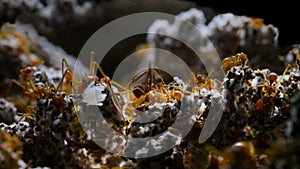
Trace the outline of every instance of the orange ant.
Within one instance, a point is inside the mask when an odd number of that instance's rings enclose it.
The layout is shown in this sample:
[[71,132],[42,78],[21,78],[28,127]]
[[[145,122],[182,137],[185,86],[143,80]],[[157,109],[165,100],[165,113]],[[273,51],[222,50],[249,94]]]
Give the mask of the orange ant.
[[[256,103],[255,107],[255,111],[261,114],[262,113],[267,113],[271,108],[273,106],[274,100],[276,97],[278,92],[279,92],[283,93],[285,97],[288,97],[288,95],[278,87],[280,85],[289,69],[291,68],[291,65],[288,65],[282,75],[280,79],[277,82],[278,76],[276,73],[270,73],[267,78],[264,75],[264,79],[267,79],[263,85],[253,86],[254,87],[261,87],[264,94]],[[272,84],[276,83],[275,84],[275,85]]]
[[[36,107],[32,105],[35,104],[37,100],[38,99],[45,98],[49,98],[53,99],[53,102],[55,106],[62,110],[63,110],[66,103],[64,99],[64,94],[58,94],[56,88],[52,85],[54,84],[48,84],[48,82],[46,81],[41,80],[38,82],[34,82],[38,77],[39,76],[46,76],[45,73],[40,70],[36,67],[32,66],[27,66],[21,70],[19,77],[22,82],[20,82],[14,79],[12,79],[11,83],[10,83],[8,88],[7,93],[8,94],[13,84],[15,84],[21,88],[23,89],[25,95],[28,100],[21,99],[21,100],[17,99],[15,100],[15,104],[17,104],[18,109],[26,113],[17,113],[19,114],[30,118],[34,113]],[[23,105],[28,105],[24,107]]]
[[[76,94],[84,94],[85,90],[89,90],[87,87],[93,82],[94,84],[103,83],[108,84],[108,90],[111,96],[113,102],[118,112],[124,121],[124,118],[121,112],[121,107],[117,97],[113,91],[112,84],[116,85],[119,87],[123,87],[117,83],[112,81],[109,77],[105,75],[104,71],[101,68],[94,60],[94,52],[91,53],[90,70],[90,75],[84,75],[80,81],[76,79],[71,68],[65,59],[62,59],[62,77],[57,87],[54,87],[53,84],[41,83],[41,86],[37,86],[34,82],[35,78],[36,78],[34,74],[39,71],[36,67],[30,66],[26,67],[22,69],[20,74],[20,78],[22,82],[20,82],[14,79],[12,80],[8,90],[9,91],[13,84],[17,84],[16,85],[22,88],[27,98],[35,100],[43,97],[48,98],[52,98],[55,105],[60,108],[64,108],[65,103],[64,99],[64,95],[68,95],[72,93],[72,89],[76,89]],[[95,74],[95,65],[103,77],[103,78],[99,79]],[[57,94],[57,92],[62,93],[64,94]]]
[[222,60],[223,69],[226,71],[227,71],[233,67],[236,66],[243,66],[247,64],[248,60],[247,55],[243,53],[239,53],[231,57],[226,58]]
[[192,74],[193,76],[194,90],[197,91],[201,90],[203,88],[207,88],[205,89],[212,90],[214,87],[214,83],[213,81],[209,79],[211,75],[211,73],[209,73],[207,77],[204,77],[203,75],[195,73],[194,71]]
[[[37,67],[32,66],[28,66],[20,70],[21,71],[19,77],[22,82],[16,81],[18,80],[12,79],[12,80],[8,88],[7,93],[8,94],[13,84],[15,84],[23,89],[25,96],[31,99],[38,99],[42,97],[47,97],[49,93],[51,93],[54,89],[52,85],[47,86],[47,84],[43,82],[35,84],[34,81],[39,70],[38,71]],[[44,72],[41,72],[41,76],[45,76]]]
[[[142,109],[147,108],[150,104],[150,97],[152,97],[157,101],[170,101],[174,99],[180,100],[182,98],[182,94],[179,86],[172,86],[172,91],[173,92],[169,93],[168,87],[165,83],[163,78],[160,73],[158,69],[156,68],[151,67],[151,64],[149,64],[149,68],[145,71],[139,74],[133,78],[129,85],[130,91],[132,92],[132,96],[130,100],[132,101],[133,106],[137,109]],[[139,81],[144,77],[143,81],[138,84],[135,83]],[[134,87],[131,87],[135,84],[136,84]]]
[[[91,52],[90,66],[90,70],[89,75],[85,75],[80,79],[82,80],[77,80],[72,71],[71,68],[65,59],[62,60],[62,72],[63,76],[62,79],[58,85],[57,88],[58,91],[63,91],[67,93],[68,94],[72,93],[72,88],[74,91],[74,93],[78,94],[82,94],[87,91],[85,90],[91,90],[87,87],[92,84],[93,82],[96,87],[96,84],[107,84],[108,90],[112,100],[116,108],[119,115],[120,115],[123,120],[125,120],[123,115],[121,111],[121,107],[118,99],[114,91],[113,90],[112,85],[114,85],[120,88],[124,89],[124,87],[116,82],[112,81],[104,72],[100,66],[100,65],[95,62],[94,59],[94,52]],[[102,77],[102,78],[97,77],[95,74],[95,68],[97,68],[100,73],[101,73]]]

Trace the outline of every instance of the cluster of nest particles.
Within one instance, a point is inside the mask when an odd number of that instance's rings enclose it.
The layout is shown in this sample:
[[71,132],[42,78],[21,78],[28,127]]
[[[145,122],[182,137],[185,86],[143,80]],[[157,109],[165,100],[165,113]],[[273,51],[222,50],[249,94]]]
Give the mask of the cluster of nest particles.
[[[277,43],[279,32],[274,26],[264,24],[262,19],[235,15],[228,13],[215,16],[211,21],[207,23],[204,13],[196,8],[177,15],[188,20],[203,30],[207,38],[182,30],[179,21],[172,23],[161,20],[154,22],[149,29],[158,33],[185,35],[186,40],[192,40],[196,37],[205,44],[208,39],[213,43],[222,60],[222,68],[225,72],[223,80],[217,81],[204,74],[195,71],[187,82],[177,77],[166,80],[165,75],[157,68],[151,67],[135,77],[130,84],[130,90],[124,90],[106,75],[96,63],[90,66],[99,68],[100,76],[91,73],[75,80],[72,71],[75,59],[60,47],[55,45],[37,33],[32,25],[19,22],[3,24],[0,31],[0,169],[36,169],[119,168],[149,168],[248,169],[300,169],[300,105],[300,45],[294,45],[286,53],[279,55]],[[25,10],[37,11],[35,15],[50,21],[54,19],[50,16],[59,13],[53,12],[66,10],[69,15],[58,18],[57,22],[64,22],[66,18],[90,16],[90,7],[97,0],[78,4],[78,1],[64,1],[63,5],[56,1],[48,0],[32,3],[36,1],[25,1],[21,2],[2,0],[0,7],[6,9],[6,18],[17,16],[17,5],[23,5]],[[113,133],[100,133],[106,130],[84,130],[86,126],[101,126],[104,122],[127,138],[144,138],[164,133],[161,137],[176,140],[173,148],[151,157],[151,149],[146,146],[139,151],[131,152],[134,156],[146,156],[143,158],[125,157],[119,154],[112,153],[97,144],[100,142],[113,149],[121,149],[128,152],[136,145],[121,138],[113,144],[107,139]],[[149,46],[162,48],[170,51],[190,62],[192,69],[202,69],[201,64],[193,60],[192,54],[183,44],[169,37],[151,34],[146,38]],[[224,105],[224,111],[220,122],[212,136],[204,143],[200,145],[198,138],[209,116],[212,100],[220,99]],[[193,122],[192,128],[185,137],[174,136],[171,127],[177,119],[188,114],[192,114],[191,118],[180,122],[179,126],[183,126]],[[140,122],[137,118],[136,110],[156,119],[149,122]],[[105,121],[99,121],[96,114],[87,115],[89,110],[100,109]],[[180,111],[183,103],[194,105],[195,110]],[[157,150],[166,146],[167,142],[158,142],[148,143],[156,145]],[[92,136],[102,134],[108,137],[97,138],[97,143]],[[79,123],[81,115],[89,119],[84,123]],[[200,44],[199,50],[210,50]],[[89,70],[82,63],[82,70]],[[149,57],[156,53],[148,53]],[[95,97],[90,97],[93,91]]]

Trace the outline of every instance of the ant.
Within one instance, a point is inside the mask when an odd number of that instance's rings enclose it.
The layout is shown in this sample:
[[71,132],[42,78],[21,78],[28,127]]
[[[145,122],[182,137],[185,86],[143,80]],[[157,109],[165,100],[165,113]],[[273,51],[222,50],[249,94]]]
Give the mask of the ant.
[[140,80],[142,77],[146,76],[143,82],[140,83],[133,87],[132,92],[134,96],[132,99],[133,101],[134,99],[134,105],[135,107],[141,105],[146,102],[149,102],[150,93],[151,92],[149,91],[162,89],[162,85],[164,85],[164,81],[157,69],[151,67],[150,63],[149,66],[148,70],[145,71],[141,73],[133,78],[129,85],[130,90],[131,89],[133,84]]
[[292,65],[288,65],[282,75],[280,79],[278,81],[278,75],[275,73],[269,73],[267,77],[263,74],[265,80],[264,84],[256,86],[253,86],[253,88],[256,87],[256,88],[260,87],[262,90],[263,94],[262,98],[261,98],[256,102],[255,107],[255,111],[260,114],[267,113],[274,105],[274,100],[279,92],[283,93],[283,95],[287,98],[289,97],[283,90],[278,87],[280,85],[284,78],[287,72],[290,70],[291,66]]
[[[147,109],[150,104],[150,97],[154,97],[152,98],[160,102],[171,101],[174,99],[180,100],[182,98],[182,94],[180,90],[181,90],[179,86],[171,86],[173,92],[169,93],[169,89],[164,80],[164,79],[158,69],[151,66],[150,62],[149,65],[148,69],[135,76],[132,80],[129,85],[130,90],[128,91],[132,92],[132,94],[130,99],[133,106],[135,108],[139,110]],[[136,84],[139,80],[140,81],[142,81],[140,83]],[[144,80],[140,80],[144,77]],[[137,85],[133,86],[135,84]]]
[[[13,84],[15,84],[21,88],[22,88],[25,94],[25,96],[31,99],[38,99],[42,97],[47,97],[49,93],[51,93],[54,88],[52,85],[47,85],[46,79],[45,76],[46,76],[45,73],[38,69],[37,67],[33,66],[28,66],[22,69],[21,69],[19,77],[22,82],[17,81],[16,79],[12,79],[11,84],[10,82],[7,92],[7,96]],[[34,81],[38,80],[37,81],[37,82]]]
[[26,98],[24,99],[14,99],[14,101],[20,111],[25,113],[17,113],[19,114],[30,118],[34,114],[35,110],[36,107],[34,105],[38,99],[44,98],[48,99],[49,98],[53,99],[53,102],[55,106],[62,110],[67,102],[63,99],[65,94],[61,93],[57,93],[57,91],[53,84],[49,84],[47,80],[48,80],[46,74],[35,66],[28,66],[22,69],[21,69],[19,77],[21,81],[21,82],[18,81],[14,79],[12,79],[8,87],[6,96],[7,95],[11,89],[13,84],[14,84],[22,88]]
[[[62,79],[58,85],[57,88],[58,91],[63,91],[67,93],[67,94],[71,94],[73,89],[75,94],[80,94],[89,93],[88,89],[89,90],[93,90],[87,86],[93,85],[94,86],[104,84],[108,85],[106,86],[116,109],[121,118],[125,121],[125,119],[123,115],[121,110],[121,106],[118,98],[113,90],[113,86],[111,85],[114,85],[122,89],[126,90],[123,86],[113,81],[106,75],[102,69],[99,64],[94,61],[94,52],[91,52],[90,65],[90,71],[88,75],[86,74],[79,80],[75,77],[71,68],[65,59],[62,60],[62,75],[63,73]],[[102,77],[103,78],[99,78],[99,77],[95,75],[95,71],[96,67],[100,73]],[[88,95],[85,99],[89,99]]]
[[204,75],[198,74],[195,72],[192,73],[193,77],[193,82],[195,83],[192,83],[194,87],[194,90],[197,91],[201,90],[203,88],[207,88],[205,89],[212,90],[214,87],[214,83],[211,79],[210,81],[210,77],[212,73],[209,73],[207,77],[204,77]]
[[[94,83],[93,85],[103,84],[107,84],[108,90],[114,104],[119,114],[123,120],[125,120],[121,111],[121,107],[118,99],[116,95],[113,90],[112,86],[113,84],[121,88],[126,89],[119,84],[111,80],[104,72],[101,68],[94,60],[94,52],[91,52],[90,69],[90,73],[87,75],[85,75],[79,80],[76,79],[71,68],[64,57],[62,60],[62,77],[57,87],[52,84],[48,84],[48,81],[42,82],[35,82],[37,73],[42,76],[44,72],[40,73],[41,72],[37,67],[33,66],[28,66],[21,70],[20,76],[21,82],[14,79],[11,82],[8,89],[8,93],[13,84],[15,84],[23,89],[25,96],[31,100],[37,101],[35,99],[46,98],[52,98],[55,105],[61,109],[63,109],[66,102],[64,99],[64,96],[72,94],[72,89],[77,94],[82,94],[89,91],[86,90],[92,90],[88,86]],[[103,77],[101,79],[95,75],[95,69],[96,67]],[[31,109],[26,109],[25,113],[26,112],[32,112]],[[28,113],[26,114],[32,114]]]
[[239,53],[231,57],[226,58],[222,60],[223,69],[226,71],[227,71],[233,67],[236,66],[243,66],[247,64],[248,60],[248,58],[246,54],[244,53]]

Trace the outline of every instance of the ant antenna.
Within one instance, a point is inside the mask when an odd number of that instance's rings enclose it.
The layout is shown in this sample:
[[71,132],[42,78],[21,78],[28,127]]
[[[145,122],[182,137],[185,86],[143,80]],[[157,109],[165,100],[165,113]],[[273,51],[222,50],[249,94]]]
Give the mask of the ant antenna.
[[[93,50],[90,55],[90,75],[92,75],[93,77],[95,68],[94,66],[94,63],[97,63],[95,62],[94,61],[95,52]],[[103,73],[102,71],[101,73]]]
[[291,65],[289,64],[284,71],[281,77],[277,82],[275,85],[275,87],[279,86],[282,81],[284,78],[284,77],[288,71],[291,67]]

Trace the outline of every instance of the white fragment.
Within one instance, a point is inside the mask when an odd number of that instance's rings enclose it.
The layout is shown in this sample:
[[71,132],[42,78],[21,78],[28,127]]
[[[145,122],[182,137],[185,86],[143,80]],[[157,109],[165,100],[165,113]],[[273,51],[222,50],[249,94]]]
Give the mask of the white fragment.
[[107,95],[108,94],[103,93],[105,90],[105,86],[101,84],[102,85],[94,85],[94,82],[91,82],[87,88],[86,88],[82,94],[82,95],[84,99],[88,105],[95,105],[102,106],[103,104],[102,102],[106,99]]

